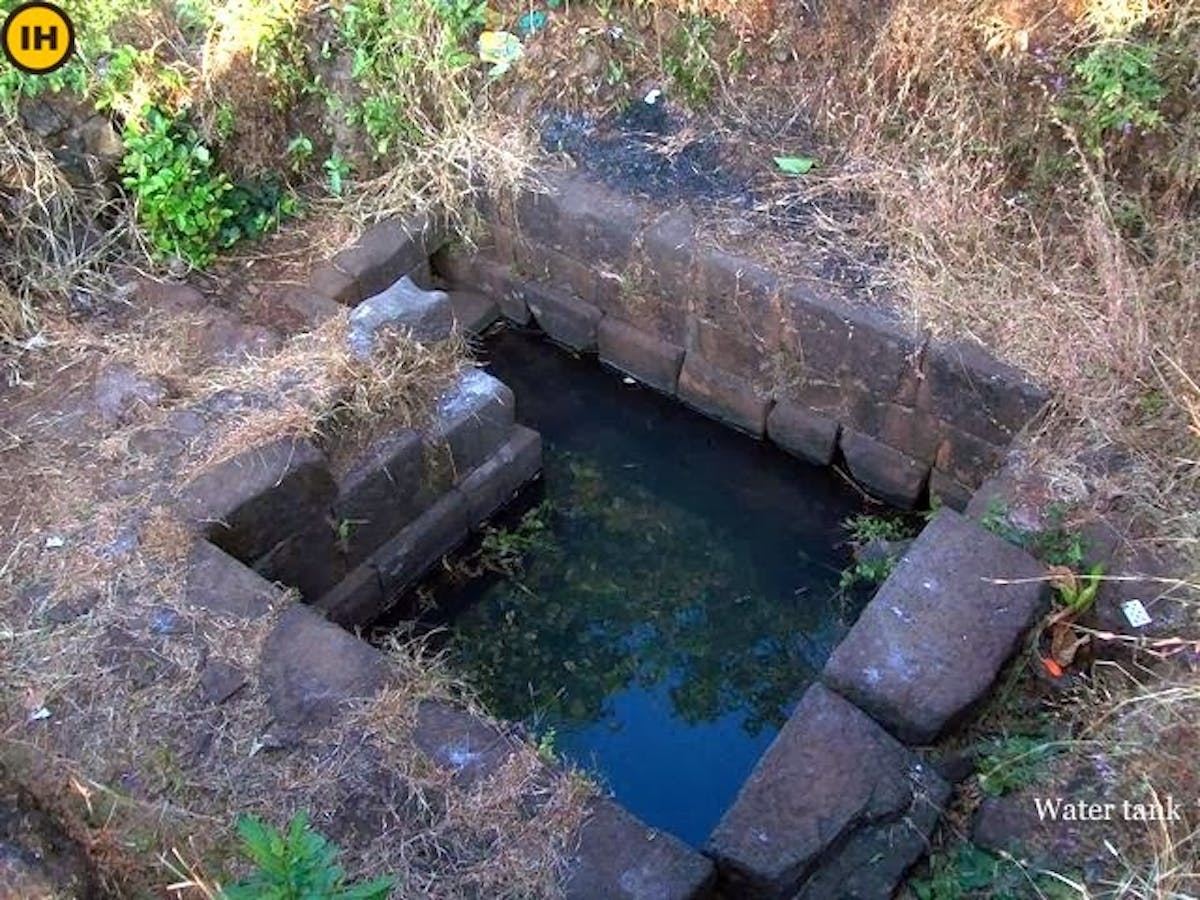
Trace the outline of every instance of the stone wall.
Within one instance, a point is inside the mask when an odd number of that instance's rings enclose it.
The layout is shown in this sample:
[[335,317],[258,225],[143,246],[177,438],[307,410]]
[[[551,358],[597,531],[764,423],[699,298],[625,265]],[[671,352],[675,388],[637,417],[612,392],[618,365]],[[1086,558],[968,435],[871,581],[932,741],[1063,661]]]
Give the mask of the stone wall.
[[555,340],[579,351],[597,351],[603,361],[717,419],[822,465],[839,456],[856,479],[879,497],[900,507],[914,507],[930,493],[961,510],[973,489],[999,465],[1011,440],[1047,402],[1046,392],[975,346],[930,340],[881,311],[846,302],[816,280],[782,276],[751,259],[707,245],[687,208],[663,209],[617,194],[572,173],[548,173],[546,191],[521,193],[511,206],[484,206],[486,233],[476,253],[446,248],[434,257],[435,271],[453,284],[495,295],[506,318],[520,324],[533,320]]

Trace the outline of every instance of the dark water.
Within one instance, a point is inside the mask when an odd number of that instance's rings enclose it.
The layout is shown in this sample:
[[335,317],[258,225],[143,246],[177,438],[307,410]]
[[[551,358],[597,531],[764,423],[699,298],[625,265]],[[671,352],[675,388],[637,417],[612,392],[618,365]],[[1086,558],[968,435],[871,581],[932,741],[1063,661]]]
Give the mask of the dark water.
[[849,561],[838,524],[862,508],[858,496],[829,470],[804,465],[759,442],[732,432],[589,361],[575,359],[535,337],[507,331],[487,343],[488,369],[516,392],[518,420],[542,432],[545,444],[544,497],[505,538],[493,538],[493,549],[526,550],[522,570],[510,577],[476,580],[443,607],[461,610],[452,622],[451,646],[497,716],[529,722],[538,734],[551,734],[555,751],[596,774],[625,806],[649,823],[697,845],[703,841],[845,629],[835,591],[840,571]]

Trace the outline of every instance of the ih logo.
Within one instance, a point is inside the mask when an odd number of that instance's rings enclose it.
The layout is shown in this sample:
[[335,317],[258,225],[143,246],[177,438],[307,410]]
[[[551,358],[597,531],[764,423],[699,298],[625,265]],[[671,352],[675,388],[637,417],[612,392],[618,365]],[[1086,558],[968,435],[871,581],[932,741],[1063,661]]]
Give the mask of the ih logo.
[[68,16],[58,7],[42,0],[33,0],[14,9],[4,22],[0,37],[6,57],[18,69],[33,75],[47,74],[59,68],[69,59],[74,50],[74,29]]

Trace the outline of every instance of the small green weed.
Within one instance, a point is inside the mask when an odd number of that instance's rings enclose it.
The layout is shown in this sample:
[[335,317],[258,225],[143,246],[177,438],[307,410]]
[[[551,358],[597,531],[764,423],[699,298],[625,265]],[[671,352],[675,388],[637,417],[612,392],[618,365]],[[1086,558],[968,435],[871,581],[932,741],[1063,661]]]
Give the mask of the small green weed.
[[554,506],[550,500],[546,500],[524,513],[517,525],[510,529],[489,528],[484,535],[479,552],[479,563],[482,569],[506,575],[514,575],[521,570],[524,557],[533,550],[546,545],[551,538],[550,521]]
[[1053,582],[1060,601],[1075,615],[1083,614],[1093,605],[1101,583],[1105,568],[1101,562],[1090,567],[1083,575],[1077,575],[1073,572],[1065,573]]
[[985,793],[992,796],[1002,796],[1035,782],[1049,760],[1059,752],[1059,745],[1038,736],[1012,735],[992,741],[981,757],[979,767],[979,785]]
[[257,867],[255,873],[222,891],[224,900],[383,900],[391,893],[392,879],[384,877],[360,884],[347,885],[345,871],[336,863],[338,849],[311,828],[306,813],[298,812],[283,832],[253,816],[240,816],[237,826],[244,853]]
[[919,530],[914,524],[899,518],[865,514],[857,514],[846,519],[842,524],[850,542],[856,545],[864,545],[875,540],[898,541],[914,538]]
[[1158,107],[1167,92],[1156,70],[1158,49],[1155,45],[1128,40],[1106,40],[1094,46],[1071,67],[1077,84],[1069,100],[1060,110],[1063,119],[1076,126],[1083,145],[1094,153],[1101,154],[1104,137],[1111,132],[1138,129],[1149,131],[1160,127],[1164,121]]
[[877,558],[859,561],[842,571],[839,583],[839,591],[846,592],[860,585],[881,585],[894,570],[898,560],[893,556],[883,556]]
[[966,900],[970,898],[993,900],[1024,900],[1032,895],[1047,900],[1064,900],[1078,898],[1076,892],[1049,876],[1029,873],[1011,861],[997,857],[970,843],[964,843],[951,850],[945,850],[930,858],[928,875],[910,880],[909,889],[918,900]]
[[699,108],[708,104],[719,79],[719,70],[712,56],[712,43],[716,28],[712,21],[701,16],[693,16],[685,19],[673,34],[666,47],[662,62],[663,70],[688,105]]
[[1047,564],[1071,567],[1078,567],[1086,555],[1086,541],[1078,532],[1065,527],[1066,508],[1060,504],[1052,504],[1046,511],[1047,526],[1039,530],[1029,530],[1018,527],[1009,521],[1007,507],[1000,499],[992,499],[978,522],[983,528],[1011,543],[1024,549]]

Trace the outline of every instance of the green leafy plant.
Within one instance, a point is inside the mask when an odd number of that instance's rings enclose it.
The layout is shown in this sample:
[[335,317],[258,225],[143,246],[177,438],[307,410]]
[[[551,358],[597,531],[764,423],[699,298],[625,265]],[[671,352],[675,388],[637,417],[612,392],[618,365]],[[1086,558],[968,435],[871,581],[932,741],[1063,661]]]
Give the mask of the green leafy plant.
[[800,156],[786,156],[784,157],[775,157],[774,161],[779,170],[786,174],[796,176],[807,174],[817,165],[817,161],[812,157]]
[[1159,107],[1167,92],[1156,69],[1158,49],[1154,44],[1125,40],[1106,40],[1093,46],[1071,69],[1077,82],[1069,100],[1059,112],[1065,119],[1078,127],[1083,145],[1096,153],[1100,152],[1105,135],[1116,130],[1134,129],[1154,130],[1164,123]]
[[1095,601],[1105,569],[1103,563],[1097,563],[1080,575],[1070,571],[1061,572],[1053,582],[1059,601],[1075,615],[1079,615],[1091,608]]
[[1035,782],[1048,760],[1058,753],[1058,745],[1039,736],[1021,735],[1012,735],[992,741],[981,756],[979,766],[979,784],[984,793],[993,796],[1001,796]]
[[337,848],[312,829],[304,811],[292,817],[284,832],[253,816],[240,816],[237,825],[243,851],[257,868],[250,876],[223,890],[223,900],[385,900],[393,887],[391,878],[382,877],[362,884],[347,885],[345,872],[337,863]]
[[701,107],[708,104],[719,78],[718,68],[712,56],[712,44],[715,33],[715,27],[712,21],[701,16],[692,16],[685,19],[672,36],[664,53],[662,62],[663,70],[688,104],[694,107]]
[[895,556],[888,555],[859,561],[842,571],[839,583],[839,589],[844,592],[860,585],[880,585],[893,572],[898,561]]
[[286,151],[289,161],[289,166],[293,172],[301,172],[306,166],[314,153],[314,146],[312,141],[306,134],[299,134],[292,138],[287,145]]
[[863,513],[849,517],[841,524],[852,544],[863,545],[875,540],[898,541],[914,538],[918,532],[915,525],[900,518],[881,516]]
[[546,500],[524,513],[517,525],[510,529],[488,528],[480,545],[479,564],[483,570],[512,576],[520,571],[523,558],[531,551],[546,545],[551,538],[550,517],[553,511],[552,501]]
[[176,256],[196,266],[203,266],[210,262],[221,243],[226,223],[236,213],[225,201],[234,186],[226,175],[217,169],[209,149],[183,120],[171,118],[152,106],[140,118],[127,123],[125,131],[125,155],[121,164],[122,182],[135,196],[139,221],[156,249],[163,254]]
[[1023,529],[1009,521],[1007,505],[994,497],[989,503],[979,521],[982,527],[1009,542],[1024,549],[1050,565],[1077,567],[1082,563],[1086,550],[1086,542],[1080,533],[1065,526],[1066,509],[1060,504],[1050,504],[1045,514],[1047,524],[1045,528],[1033,530]]
[[340,196],[344,192],[346,179],[350,176],[351,166],[347,161],[335,152],[324,161],[323,168],[327,176],[327,182],[330,192],[336,196]]

